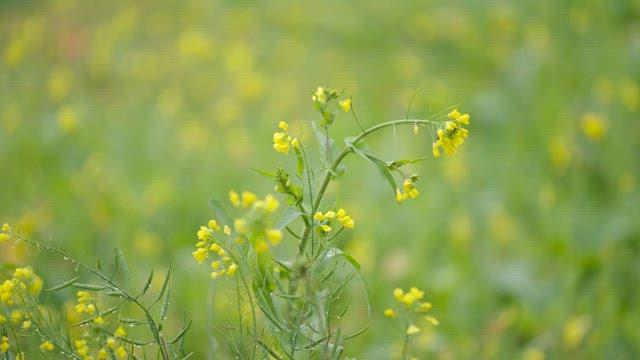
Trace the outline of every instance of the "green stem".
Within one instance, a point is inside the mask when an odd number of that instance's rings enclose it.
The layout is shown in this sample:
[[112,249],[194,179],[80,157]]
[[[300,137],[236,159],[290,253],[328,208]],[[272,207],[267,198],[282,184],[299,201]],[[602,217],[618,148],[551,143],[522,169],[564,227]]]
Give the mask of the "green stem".
[[[341,162],[352,150],[350,146],[345,146],[341,151],[327,170],[319,188],[316,194],[310,214],[311,219],[320,206],[322,199],[331,180],[332,176],[336,171]],[[436,123],[434,121],[421,119],[402,119],[385,122],[374,126],[364,131],[356,137],[352,143],[354,145],[376,131],[392,126],[409,124],[411,125],[416,124],[431,125]],[[306,247],[312,226],[306,226],[304,230],[298,251],[299,255],[303,253]]]

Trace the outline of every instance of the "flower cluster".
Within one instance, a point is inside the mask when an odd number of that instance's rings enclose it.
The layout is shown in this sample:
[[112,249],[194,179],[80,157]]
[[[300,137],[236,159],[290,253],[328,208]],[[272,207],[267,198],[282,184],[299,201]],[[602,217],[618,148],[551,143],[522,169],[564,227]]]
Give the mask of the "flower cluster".
[[8,352],[8,351],[10,347],[9,338],[6,336],[2,336],[0,343],[0,352],[4,353]]
[[[239,267],[230,257],[227,252],[215,238],[215,233],[221,230],[216,220],[212,219],[207,224],[207,226],[201,226],[197,233],[198,242],[196,244],[196,249],[192,254],[198,263],[204,262],[212,253],[220,258],[211,262],[211,267],[213,271],[210,276],[215,279],[225,275],[229,277],[233,277]],[[228,236],[231,235],[231,229],[226,225],[224,225],[223,233]],[[256,200],[251,197],[253,202]],[[250,195],[242,194],[248,197]]]
[[408,199],[414,199],[419,196],[419,192],[415,185],[418,179],[418,175],[414,175],[405,179],[403,183],[403,191],[396,189],[396,199],[398,203],[400,203]]
[[0,243],[2,243],[10,239],[11,238],[12,228],[8,223],[4,223],[0,229]]
[[322,105],[326,105],[327,102],[331,100],[336,99],[338,98],[338,94],[335,90],[328,88],[321,86],[317,87],[316,91],[312,96],[312,101],[315,103]]
[[[426,301],[421,301],[424,297],[424,291],[422,291],[416,287],[411,287],[409,291],[405,292],[402,288],[396,288],[393,292],[394,297],[401,306],[401,311],[407,318],[407,322],[408,324],[405,330],[406,334],[410,336],[418,333],[422,330],[417,324],[420,319],[433,326],[437,326],[439,323],[436,318],[425,314],[431,310],[432,304]],[[387,308],[384,312],[385,317],[396,318],[400,312],[392,308]]]
[[43,284],[42,279],[36,275],[31,267],[19,267],[14,270],[10,279],[4,280],[0,286],[0,326],[9,319],[13,325],[19,326],[24,330],[29,330],[32,326],[32,322],[25,314],[26,302],[28,298],[37,296],[41,291]]
[[288,130],[289,128],[288,124],[284,121],[280,121],[278,126],[281,131],[275,132],[273,135],[273,148],[278,152],[284,154],[288,154],[291,147],[297,148],[301,145],[296,137],[292,138],[289,134]]
[[[74,343],[75,349],[78,355],[82,357],[83,360],[93,360],[97,358],[99,360],[105,360],[113,358],[112,354],[119,359],[124,359],[128,358],[128,353],[123,342],[119,340],[126,336],[126,332],[121,326],[115,331],[114,336],[109,336],[103,345],[99,341],[95,344],[84,339],[75,340]],[[90,355],[94,352],[97,356]]]
[[465,140],[468,136],[468,130],[463,127],[463,125],[468,125],[470,117],[469,114],[461,114],[456,108],[447,115],[450,121],[446,121],[443,128],[437,130],[437,139],[433,144],[433,154],[436,158],[440,156],[440,148],[444,149],[446,155],[451,155],[455,154],[457,148],[464,143]]
[[355,224],[354,220],[348,215],[345,210],[341,208],[336,212],[331,210],[324,213],[320,212],[316,212],[312,218],[317,222],[320,232],[324,234],[331,232],[335,223],[339,223],[345,228],[354,228]]

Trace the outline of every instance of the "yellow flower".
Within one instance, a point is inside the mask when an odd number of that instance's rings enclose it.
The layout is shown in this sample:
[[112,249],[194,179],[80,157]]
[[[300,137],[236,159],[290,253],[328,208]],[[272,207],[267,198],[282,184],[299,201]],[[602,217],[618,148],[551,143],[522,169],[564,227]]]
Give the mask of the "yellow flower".
[[35,296],[35,295],[39,294],[43,286],[43,279],[38,276],[34,276],[29,288],[30,293]]
[[324,88],[320,86],[319,86],[316,91],[312,97],[312,99],[314,102],[318,102],[322,104],[325,104],[327,99]]
[[208,257],[209,250],[205,248],[198,248],[197,250],[192,253],[192,255],[196,261],[200,264]]
[[290,147],[291,137],[285,132],[275,132],[273,135],[273,148],[278,152],[284,154],[288,154],[290,149]]
[[455,109],[448,113],[447,116],[448,118],[453,120],[458,119],[461,115],[461,113],[457,110],[459,109]]
[[219,261],[213,261],[211,264],[211,268],[215,270],[221,267],[222,265],[223,264]]
[[97,317],[93,319],[93,321],[96,325],[101,326],[105,324],[105,321],[103,317],[101,316],[97,316]]
[[0,233],[0,243],[2,243],[10,239],[10,238],[9,234],[4,233]]
[[241,195],[242,199],[242,206],[244,207],[248,207],[252,205],[257,199],[257,196],[253,193],[249,191],[243,191]]
[[23,312],[19,310],[13,310],[10,314],[11,321],[15,324],[19,324],[22,320],[24,316]]
[[229,196],[230,202],[233,206],[237,207],[240,206],[240,197],[238,193],[232,190],[230,191],[229,192]]
[[451,155],[455,154],[457,148],[464,143],[464,141],[468,136],[468,130],[462,127],[462,125],[468,125],[470,117],[468,114],[462,114],[456,109],[455,109],[446,116],[453,121],[446,121],[443,128],[437,130],[437,140],[433,143],[432,150],[434,157],[440,157],[440,148],[444,149],[446,155]]
[[403,185],[404,192],[408,197],[409,198],[417,198],[419,194],[419,192],[415,186],[414,180],[410,179],[405,179]]
[[316,212],[313,217],[315,221],[322,221],[324,217],[323,218],[323,213],[321,212]]
[[85,340],[75,340],[75,342],[76,352],[81,356],[87,356],[89,351],[89,349]]
[[332,231],[332,227],[326,224],[322,224],[324,225],[321,225],[321,230],[326,233],[330,232]]
[[431,316],[425,316],[425,320],[429,323],[434,326],[438,326],[439,325],[439,321],[435,318]]
[[121,359],[122,359],[126,358],[128,354],[126,350],[123,346],[121,346],[116,349],[116,356]]
[[336,214],[334,211],[326,211],[328,212],[324,213],[323,218],[325,220],[330,220],[334,218],[335,218]]
[[269,248],[267,242],[263,240],[259,240],[256,244],[255,247],[257,252],[264,252],[268,251]]
[[399,301],[403,298],[404,294],[403,290],[400,288],[396,288],[395,290],[394,288],[393,294],[394,298]]
[[216,231],[220,230],[220,228],[216,220],[212,219],[208,221],[208,227],[212,230]]
[[264,207],[266,211],[270,213],[274,213],[278,208],[279,206],[279,202],[273,195],[269,194],[265,197],[264,202]]
[[406,334],[410,336],[418,333],[422,330],[421,329],[413,324],[411,324],[407,327],[406,332]]
[[123,338],[125,337],[127,333],[126,332],[122,326],[119,326],[114,333],[114,336],[117,338]]
[[424,295],[424,291],[419,290],[417,287],[411,287],[410,292],[415,298],[416,299],[422,299]]
[[32,325],[32,322],[30,320],[26,320],[23,322],[21,327],[26,330],[30,329]]
[[10,347],[9,340],[7,336],[2,336],[2,338],[0,342],[0,352],[7,353]]
[[227,270],[227,274],[229,277],[233,277],[235,274],[238,268],[238,265],[234,263],[230,265]]
[[115,347],[116,343],[116,339],[113,337],[108,337],[106,341],[108,347],[113,348]]
[[107,360],[108,358],[108,352],[105,348],[101,348],[98,352],[98,359],[101,360]]
[[286,132],[286,130],[287,132],[289,127],[288,124],[284,121],[280,121],[278,125],[278,127],[282,130]]
[[398,203],[402,203],[404,201],[408,198],[408,195],[404,194],[399,190],[401,189],[396,189],[396,200]]
[[347,228],[353,228],[355,227],[355,223],[353,219],[349,216],[345,216],[339,220],[344,227]]
[[209,248],[209,250],[217,253],[217,252],[221,250],[221,248],[219,244],[215,243],[213,243]]
[[9,232],[13,229],[11,227],[8,223],[4,223],[1,229],[4,232]]
[[298,139],[299,138],[293,138],[291,141],[291,146],[295,147],[293,148],[298,148],[300,147],[300,143]]
[[395,318],[397,316],[396,312],[392,309],[391,308],[387,308],[384,312],[384,316],[391,318]]
[[581,122],[582,126],[582,130],[585,136],[591,140],[596,141],[600,140],[606,133],[606,129],[605,122],[601,116],[597,114],[591,113],[586,113],[582,118]]
[[344,112],[348,112],[351,110],[352,102],[350,98],[348,99],[346,99],[339,102],[339,106]]
[[441,154],[440,151],[441,142],[437,141],[432,144],[432,152],[434,157],[436,158],[440,157]]
[[77,298],[78,302],[83,303],[90,301],[93,299],[90,293],[86,291],[78,291],[76,295],[77,295]]
[[237,233],[241,234],[245,234],[248,232],[248,228],[246,220],[242,218],[237,218],[239,219],[234,220],[234,226]]
[[282,240],[283,234],[282,236],[282,231],[278,229],[268,229],[267,228],[266,233],[267,238],[272,245],[277,246],[280,242]]
[[87,314],[93,314],[96,310],[95,305],[93,304],[89,304],[88,306],[87,304],[86,310],[85,310]]
[[226,225],[225,224],[223,231],[224,234],[228,236],[229,235],[231,234],[231,229]]
[[42,351],[51,351],[54,349],[54,345],[49,341],[45,341],[41,343],[39,347]]
[[432,309],[432,304],[429,302],[424,302],[423,304],[422,302],[418,308],[418,311],[421,312],[427,312]]
[[205,241],[209,240],[212,236],[210,229],[204,226],[201,226],[197,233],[197,238],[200,240]]

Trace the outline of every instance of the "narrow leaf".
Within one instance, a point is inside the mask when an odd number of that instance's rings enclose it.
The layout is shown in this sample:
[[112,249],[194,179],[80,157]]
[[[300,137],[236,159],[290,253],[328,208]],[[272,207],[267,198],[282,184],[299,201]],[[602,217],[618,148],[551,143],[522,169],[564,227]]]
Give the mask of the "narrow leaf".
[[149,289],[151,285],[154,274],[153,268],[152,270],[151,268],[150,274],[143,288],[141,295],[142,295],[146,294]]
[[300,212],[294,209],[289,207],[290,208],[287,208],[282,216],[278,221],[275,226],[275,228],[281,230],[283,229],[300,216],[301,214]]
[[77,276],[79,277],[75,277],[61,284],[50,288],[45,290],[46,291],[55,291],[63,289],[71,285],[79,279],[81,277]]
[[124,278],[126,283],[130,282],[129,281],[129,269],[128,264],[120,247],[115,248],[115,254],[116,260],[120,265],[122,269]]
[[106,289],[107,287],[102,285],[86,284],[82,283],[78,283],[74,282],[73,284],[72,282],[72,286],[80,289],[94,291],[100,291]]

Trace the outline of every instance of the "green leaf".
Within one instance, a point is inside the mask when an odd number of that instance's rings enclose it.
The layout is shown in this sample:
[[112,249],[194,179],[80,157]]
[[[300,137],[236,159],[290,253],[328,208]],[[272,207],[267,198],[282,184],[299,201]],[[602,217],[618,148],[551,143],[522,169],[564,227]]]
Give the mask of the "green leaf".
[[171,288],[167,287],[161,308],[160,313],[160,321],[161,321],[167,318],[166,317],[168,309],[170,297],[170,292]]
[[382,160],[360,149],[365,143],[361,141],[359,146],[358,146],[352,142],[351,138],[346,138],[345,142],[350,149],[355,153],[364,159],[368,161],[374,165],[380,174],[390,187],[394,195],[396,191],[397,187],[395,180],[392,174],[387,167],[386,163]]
[[79,277],[75,277],[61,284],[50,288],[45,290],[46,291],[51,291],[51,292],[60,290],[72,285],[73,283],[77,281],[80,277],[78,276]]
[[249,169],[260,175],[267,177],[272,179],[275,178],[275,174],[276,173],[272,172],[251,167]]
[[276,229],[282,230],[292,222],[302,215],[300,212],[295,209],[291,208],[287,208],[284,213],[281,217],[277,222],[275,226]]
[[328,138],[326,133],[320,127],[319,129],[313,121],[312,123],[312,127],[314,131],[319,147],[322,162],[326,164],[330,161],[330,155],[335,143],[331,138]]
[[125,284],[129,282],[129,269],[128,264],[120,247],[116,247],[115,252],[116,262],[119,263],[121,268],[122,268],[123,274],[125,280]]
[[294,151],[296,155],[297,160],[297,164],[296,169],[298,177],[302,178],[304,173],[305,165],[304,158],[302,152],[299,148],[295,147],[294,146]]
[[231,226],[233,224],[233,220],[231,218],[228,214],[223,205],[221,202],[215,199],[210,199],[210,202],[216,214],[216,217],[225,225]]
[[75,283],[72,283],[72,286],[77,288],[80,289],[92,291],[100,291],[108,288],[106,287],[108,286],[90,284],[78,283],[73,282]]
[[409,164],[413,164],[424,160],[428,158],[426,157],[421,157],[423,158],[413,159],[406,159],[391,161],[386,162],[386,164],[387,168],[391,171],[393,171],[397,170],[402,167]]
[[186,334],[192,323],[190,320],[189,323],[184,326],[183,327],[175,336],[175,337],[167,342],[170,344],[174,344],[176,343]]
[[161,300],[166,291],[168,286],[171,273],[171,267],[169,267],[169,268],[163,282],[163,284],[159,293],[155,301],[153,302],[155,303]]
[[146,294],[149,289],[151,285],[154,274],[153,268],[152,270],[151,268],[150,274],[143,288],[141,295],[142,295]]

